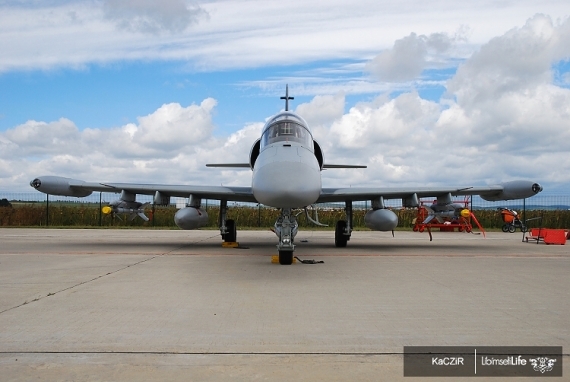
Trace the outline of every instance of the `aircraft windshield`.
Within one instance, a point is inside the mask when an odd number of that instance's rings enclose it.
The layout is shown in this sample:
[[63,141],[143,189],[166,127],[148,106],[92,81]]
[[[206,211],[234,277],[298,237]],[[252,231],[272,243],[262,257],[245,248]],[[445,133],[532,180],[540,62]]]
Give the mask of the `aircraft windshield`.
[[261,142],[261,148],[276,142],[284,141],[285,142],[297,142],[311,149],[312,149],[312,138],[311,134],[306,127],[304,121],[292,114],[287,114],[278,116],[268,122],[264,131]]

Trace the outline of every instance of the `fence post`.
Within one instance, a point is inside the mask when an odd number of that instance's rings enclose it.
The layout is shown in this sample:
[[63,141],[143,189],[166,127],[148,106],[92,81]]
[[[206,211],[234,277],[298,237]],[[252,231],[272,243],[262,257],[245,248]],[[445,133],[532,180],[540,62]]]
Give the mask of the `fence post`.
[[99,209],[99,226],[102,226],[102,192],[100,192]]

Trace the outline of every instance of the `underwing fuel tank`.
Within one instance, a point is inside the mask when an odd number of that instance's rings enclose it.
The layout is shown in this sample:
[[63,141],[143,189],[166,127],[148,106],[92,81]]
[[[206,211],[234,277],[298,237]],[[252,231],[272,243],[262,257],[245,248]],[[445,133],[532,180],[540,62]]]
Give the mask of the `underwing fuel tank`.
[[180,228],[186,230],[191,230],[199,228],[208,224],[208,216],[207,212],[200,208],[192,207],[186,207],[177,211],[174,217],[175,224]]
[[378,209],[376,210],[371,210],[367,212],[364,218],[365,225],[369,228],[373,230],[380,231],[392,231],[397,227],[398,223],[398,217],[395,213],[390,210],[386,209]]

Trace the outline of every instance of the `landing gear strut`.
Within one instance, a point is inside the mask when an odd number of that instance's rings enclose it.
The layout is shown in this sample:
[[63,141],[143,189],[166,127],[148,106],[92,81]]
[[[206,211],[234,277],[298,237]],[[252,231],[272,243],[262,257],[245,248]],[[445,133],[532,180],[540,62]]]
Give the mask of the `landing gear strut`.
[[291,208],[285,208],[281,210],[280,215],[275,223],[275,232],[279,239],[277,247],[279,255],[279,263],[282,265],[291,265],[293,261],[293,254],[295,246],[293,243],[298,230],[298,224],[294,215],[291,214]]
[[352,229],[352,216],[353,218],[352,209],[352,201],[346,201],[345,206],[346,220],[341,220],[337,221],[335,229],[335,247],[346,247],[351,235]]
[[219,225],[220,231],[222,238],[225,242],[236,242],[237,238],[237,232],[235,222],[233,219],[226,220],[227,208],[227,200],[221,200],[220,202],[219,221]]

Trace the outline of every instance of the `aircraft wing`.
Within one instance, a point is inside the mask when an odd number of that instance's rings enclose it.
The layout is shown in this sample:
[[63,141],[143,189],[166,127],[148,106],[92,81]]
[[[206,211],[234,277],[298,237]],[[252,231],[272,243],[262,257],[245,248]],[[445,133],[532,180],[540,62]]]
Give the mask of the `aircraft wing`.
[[[250,187],[204,186],[147,184],[125,183],[104,183],[90,182],[55,176],[44,176],[34,179],[31,184],[34,188],[47,194],[80,197],[89,196],[93,191],[117,193],[124,191],[136,194],[154,195],[158,192],[164,196],[187,197],[192,194],[197,198],[247,202],[257,202]],[[391,188],[323,188],[316,203],[374,200],[381,197],[385,199],[410,199],[428,197],[437,197],[471,195],[480,195],[484,200],[495,201],[527,198],[543,190],[539,184],[528,181],[512,181],[490,186],[464,187],[413,187]]]
[[365,165],[354,165],[334,164],[329,164],[325,163],[323,166],[323,169],[340,169],[344,168],[349,169],[363,168],[367,168],[367,166]]
[[[215,167],[236,168],[251,168],[251,165],[248,163],[218,163],[214,164],[206,164],[206,167]],[[345,169],[368,168],[364,165],[355,165],[333,164],[329,164],[325,163],[323,166],[323,169]]]
[[[170,185],[138,184],[112,183],[103,185],[106,187],[110,187],[112,190],[108,188],[103,192],[115,192],[119,193],[123,190],[134,193],[152,195],[159,192],[169,196],[180,197],[187,197],[191,194],[204,199],[210,199],[247,202],[257,202],[253,195],[251,187],[237,187],[215,186]],[[102,190],[94,190],[97,191],[104,191]]]
[[534,195],[543,189],[539,184],[528,181],[512,181],[495,185],[487,186],[465,187],[413,187],[391,188],[323,188],[317,203],[323,203],[332,202],[373,200],[382,197],[385,199],[404,199],[416,197],[418,198],[431,197],[443,197],[450,194],[452,196],[479,195],[484,199],[490,201],[521,199],[529,197]]
[[55,195],[83,197],[90,195],[93,191],[100,192],[121,193],[122,190],[135,194],[155,195],[157,191],[165,196],[182,197],[187,197],[191,194],[204,199],[210,199],[247,202],[257,202],[254,197],[251,187],[206,186],[178,185],[145,184],[127,183],[108,183],[86,182],[78,180],[55,176],[45,176],[34,179],[30,184],[38,190],[45,193]]
[[206,167],[216,167],[235,168],[251,168],[250,164],[248,163],[218,163],[214,164],[206,164]]

